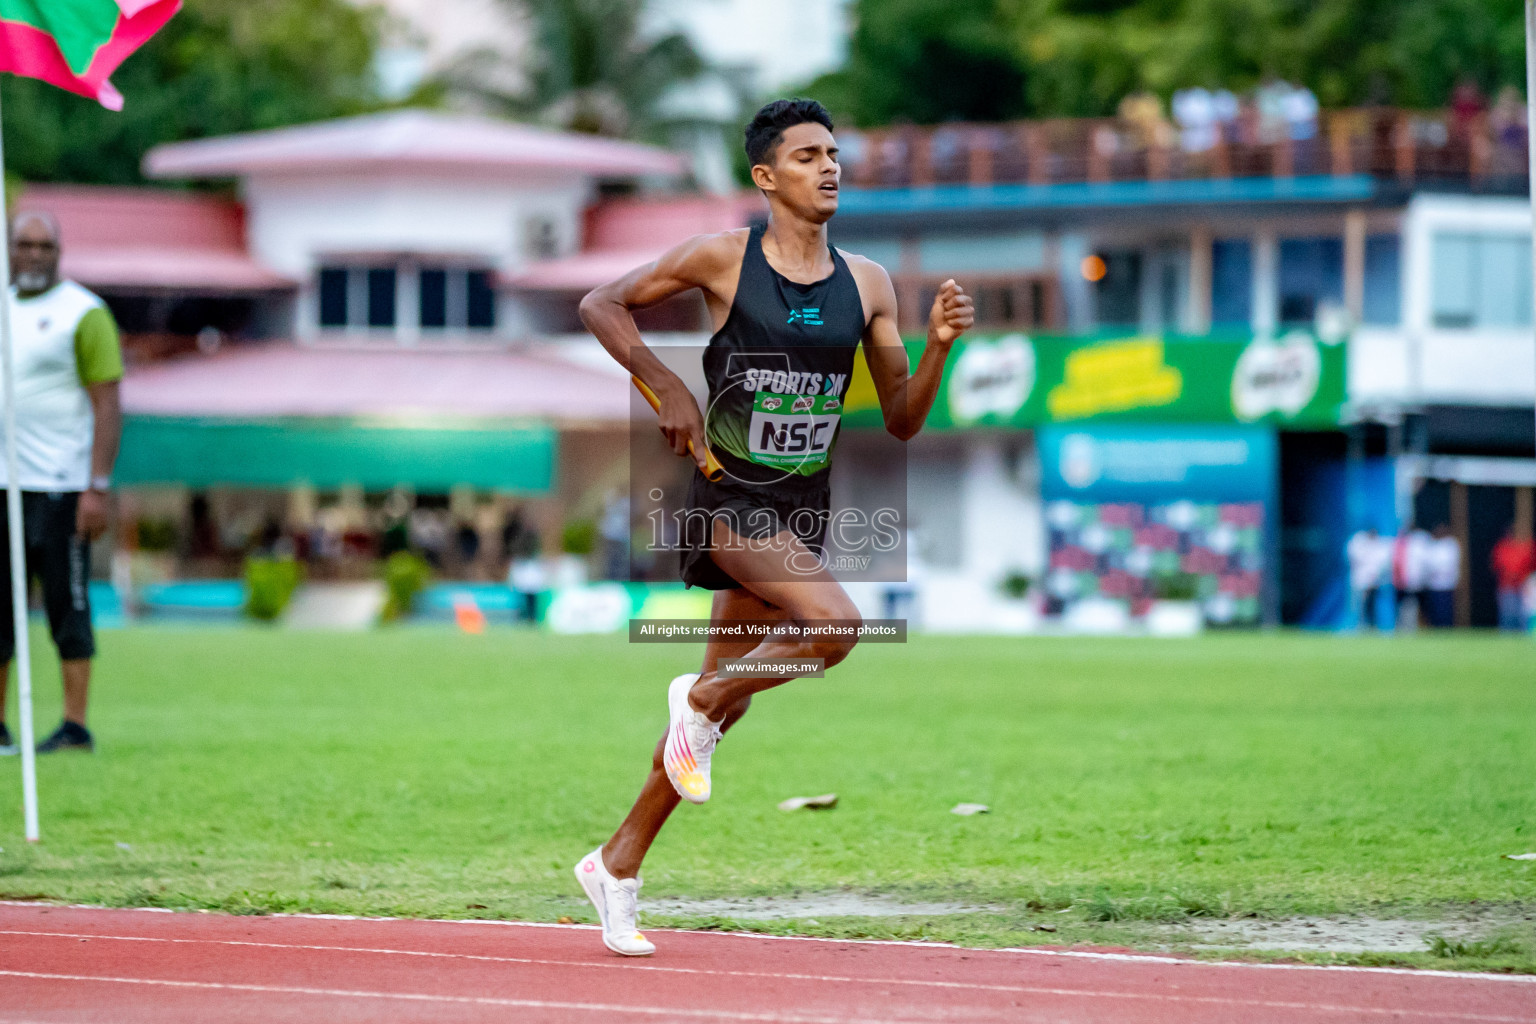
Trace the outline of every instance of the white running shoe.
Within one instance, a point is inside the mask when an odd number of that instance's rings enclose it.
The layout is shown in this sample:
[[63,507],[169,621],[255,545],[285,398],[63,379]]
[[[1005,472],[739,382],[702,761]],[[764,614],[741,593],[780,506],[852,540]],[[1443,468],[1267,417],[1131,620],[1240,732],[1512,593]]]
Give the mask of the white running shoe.
[[669,780],[682,798],[696,804],[706,803],[711,794],[710,764],[715,747],[722,735],[721,722],[712,722],[701,712],[693,710],[688,702],[688,695],[699,674],[685,674],[674,679],[669,686],[668,697],[670,720],[663,752],[663,761]]
[[579,862],[575,869],[575,874],[585,893],[597,910],[602,929],[602,941],[609,950],[627,956],[648,956],[655,952],[655,946],[637,930],[637,897],[641,884],[639,879],[617,879],[610,874],[603,863],[601,846]]

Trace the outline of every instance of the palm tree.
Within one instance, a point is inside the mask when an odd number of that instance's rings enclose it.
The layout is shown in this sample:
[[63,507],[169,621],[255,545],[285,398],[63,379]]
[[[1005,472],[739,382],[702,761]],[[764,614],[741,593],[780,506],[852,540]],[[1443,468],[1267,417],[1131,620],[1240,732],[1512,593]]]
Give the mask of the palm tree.
[[685,35],[675,33],[650,38],[641,31],[645,0],[499,0],[532,23],[532,43],[521,69],[522,88],[507,88],[502,59],[485,50],[464,59],[449,73],[449,87],[515,116],[531,117],[564,129],[612,136],[645,135],[653,126],[651,115],[656,102],[669,87],[699,75],[706,65]]

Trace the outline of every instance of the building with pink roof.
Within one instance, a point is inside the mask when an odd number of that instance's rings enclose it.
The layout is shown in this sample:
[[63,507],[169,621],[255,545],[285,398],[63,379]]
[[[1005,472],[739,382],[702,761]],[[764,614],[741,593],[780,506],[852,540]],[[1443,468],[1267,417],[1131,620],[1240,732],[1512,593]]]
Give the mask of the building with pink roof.
[[[30,185],[19,206],[52,213],[62,224],[65,274],[104,295],[125,331],[131,365],[122,389],[128,424],[119,468],[128,519],[177,521],[193,533],[199,508],[232,537],[240,523],[279,523],[325,534],[327,521],[362,537],[400,494],[431,516],[445,514],[448,491],[457,494],[454,517],[494,518],[520,505],[522,522],[553,544],[570,518],[594,515],[624,469],[634,399],[625,374],[592,345],[539,340],[575,327],[575,305],[584,290],[649,260],[688,235],[740,226],[751,212],[738,200],[691,196],[684,157],[654,146],[555,132],[488,119],[419,111],[396,112],[164,146],[146,156],[145,171],[159,180],[222,185],[209,191]],[[186,564],[197,572],[226,572],[239,563],[225,538]],[[697,328],[699,310],[686,303],[663,313],[680,327]]]
[[686,158],[653,146],[541,129],[494,119],[418,110],[402,110],[300,126],[160,146],[145,157],[146,174],[164,180],[235,180],[244,206],[248,252],[260,266],[298,283],[289,333],[304,343],[339,339],[408,345],[466,338],[517,340],[542,327],[535,313],[514,293],[498,293],[497,283],[542,262],[572,257],[583,251],[586,211],[605,196],[673,188],[684,183]]

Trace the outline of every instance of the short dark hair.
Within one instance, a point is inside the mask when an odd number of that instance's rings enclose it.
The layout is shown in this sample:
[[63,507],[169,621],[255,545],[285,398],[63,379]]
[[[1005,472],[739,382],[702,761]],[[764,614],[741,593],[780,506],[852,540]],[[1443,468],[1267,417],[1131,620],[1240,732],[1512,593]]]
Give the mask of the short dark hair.
[[796,98],[771,102],[760,109],[745,128],[745,150],[751,166],[770,163],[785,131],[789,128],[802,123],[818,123],[833,132],[834,126],[830,113],[818,102],[811,99]]

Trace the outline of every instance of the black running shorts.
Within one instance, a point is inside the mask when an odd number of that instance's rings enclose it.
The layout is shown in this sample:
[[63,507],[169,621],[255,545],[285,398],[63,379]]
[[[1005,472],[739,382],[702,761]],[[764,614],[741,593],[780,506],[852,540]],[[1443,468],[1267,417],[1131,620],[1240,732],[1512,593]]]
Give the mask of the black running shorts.
[[[812,553],[820,556],[824,546],[830,506],[830,490],[823,472],[819,481],[808,486],[793,478],[771,485],[755,485],[732,479],[730,475],[717,482],[710,482],[700,472],[694,472],[690,485],[681,535],[681,577],[686,586],[712,590],[739,589],[742,585],[716,564],[710,553],[714,543],[716,517],[724,517],[734,532],[747,539],[760,540],[787,530],[799,538]],[[793,572],[786,567],[782,579],[793,579]]]
[[[22,498],[27,570],[40,582],[50,630],[61,660],[92,659],[95,649],[88,593],[89,569],[89,545],[75,529],[79,493],[22,492]],[[15,644],[12,603],[8,508],[0,497],[0,596],[0,660],[11,661]]]

